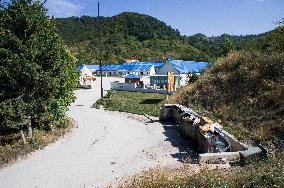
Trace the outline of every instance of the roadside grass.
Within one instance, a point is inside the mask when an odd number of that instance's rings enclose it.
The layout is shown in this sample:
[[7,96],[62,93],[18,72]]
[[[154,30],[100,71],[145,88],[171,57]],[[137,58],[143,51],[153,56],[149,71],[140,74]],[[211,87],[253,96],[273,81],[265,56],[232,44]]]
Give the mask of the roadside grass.
[[[1,133],[0,136],[0,168],[5,166],[16,161],[18,159],[26,156],[32,152],[41,149],[54,142],[63,136],[70,132],[74,125],[73,121],[70,119],[66,119],[64,120],[65,124],[60,126],[54,127],[55,128],[51,131],[47,131],[42,129],[34,129],[33,132],[33,137],[32,141],[28,142],[25,145],[24,143],[19,132],[9,133]],[[26,133],[24,133],[26,137],[27,137]]]
[[122,91],[109,91],[107,95],[102,99],[100,99],[92,106],[99,109],[102,105],[102,107],[108,110],[115,111],[125,112],[142,115],[146,114],[151,116],[155,116],[157,117],[159,116],[160,106],[165,103],[166,103],[167,95],[164,94],[150,93],[130,92]]
[[135,176],[129,180],[122,184],[118,187],[125,188],[137,188],[141,187],[156,188],[184,188],[191,187],[214,188],[218,187],[227,188],[237,188],[241,187],[246,188],[267,188],[274,187],[279,188],[283,187],[284,183],[284,154],[281,153],[276,156],[274,156],[269,159],[260,162],[256,162],[249,165],[245,167],[236,167],[224,170],[225,169],[218,169],[212,170],[202,169],[198,172],[179,171],[178,173],[174,173],[166,169],[150,170],[143,173]]

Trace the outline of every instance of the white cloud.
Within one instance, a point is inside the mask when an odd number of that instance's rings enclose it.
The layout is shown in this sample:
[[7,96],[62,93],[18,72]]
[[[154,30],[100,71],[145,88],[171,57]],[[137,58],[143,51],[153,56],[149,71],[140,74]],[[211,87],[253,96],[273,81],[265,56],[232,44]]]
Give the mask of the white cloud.
[[70,0],[47,0],[46,4],[45,2],[45,6],[48,10],[48,14],[51,16],[60,17],[62,17],[79,16],[81,13],[83,9],[83,5],[78,3],[71,2]]

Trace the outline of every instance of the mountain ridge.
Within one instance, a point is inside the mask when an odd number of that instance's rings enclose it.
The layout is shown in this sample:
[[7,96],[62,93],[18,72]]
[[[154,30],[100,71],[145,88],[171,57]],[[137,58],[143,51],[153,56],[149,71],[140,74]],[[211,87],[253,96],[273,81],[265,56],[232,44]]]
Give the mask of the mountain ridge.
[[[81,63],[96,63],[98,59],[99,50],[103,48],[104,60],[110,63],[117,63],[126,59],[153,60],[158,60],[164,57],[170,57],[178,59],[208,61],[212,61],[221,55],[219,53],[222,43],[226,37],[232,40],[238,50],[246,48],[252,43],[257,43],[262,42],[269,32],[258,35],[235,36],[233,35],[223,34],[217,37],[207,37],[206,35],[198,33],[191,36],[182,36],[178,30],[173,28],[162,21],[149,15],[131,12],[124,12],[111,17],[95,17],[87,16],[63,18],[55,18],[56,24],[61,36]],[[100,49],[100,44],[101,39],[103,44]]]

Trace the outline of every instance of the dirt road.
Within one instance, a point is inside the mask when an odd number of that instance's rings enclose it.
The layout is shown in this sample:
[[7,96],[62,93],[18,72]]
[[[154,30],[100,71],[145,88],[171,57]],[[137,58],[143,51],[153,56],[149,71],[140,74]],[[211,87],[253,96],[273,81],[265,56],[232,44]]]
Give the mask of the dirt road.
[[[76,91],[77,100],[70,108],[68,115],[76,121],[78,128],[75,128],[70,135],[64,138],[40,151],[35,152],[25,160],[21,160],[9,167],[0,170],[0,187],[18,188],[47,187],[53,188],[60,187],[105,187],[110,184],[116,185],[118,179],[122,177],[126,177],[147,168],[152,167],[178,164],[177,160],[183,156],[182,152],[188,149],[183,140],[177,139],[178,132],[173,129],[164,129],[162,125],[156,121],[149,121],[147,118],[118,112],[112,112],[91,108],[91,105],[98,99],[100,94],[99,87],[99,82],[96,82],[94,90],[80,90]],[[109,89],[109,79],[104,82],[105,89]]]

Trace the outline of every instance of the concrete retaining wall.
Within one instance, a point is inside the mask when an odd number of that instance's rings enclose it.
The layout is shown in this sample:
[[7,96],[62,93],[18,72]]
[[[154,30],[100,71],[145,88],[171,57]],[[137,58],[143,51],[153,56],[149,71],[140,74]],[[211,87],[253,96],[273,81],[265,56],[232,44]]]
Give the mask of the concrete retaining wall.
[[235,137],[224,130],[223,131],[223,132],[227,137],[229,140],[231,144],[231,150],[234,151],[243,151],[248,149],[249,147],[249,146],[243,143],[238,141]]
[[[176,123],[183,135],[192,139],[196,141],[198,148],[198,152],[200,152],[198,159],[199,163],[214,163],[222,161],[229,161],[233,162],[238,161],[243,162],[251,159],[255,157],[259,157],[263,153],[262,149],[249,147],[249,146],[240,142],[227,132],[222,130],[222,126],[218,127],[219,124],[213,123],[210,119],[199,116],[198,114],[191,109],[185,107],[177,104],[166,104],[161,107],[160,114],[160,122],[171,122]],[[229,144],[229,152],[212,153],[212,145],[209,144],[208,139],[204,135],[202,131],[202,127],[207,123],[212,124],[217,126],[219,131],[222,136]]]
[[209,153],[199,154],[198,158],[198,162],[201,163],[205,163],[209,164],[223,162],[231,161],[229,162],[236,161],[240,161],[240,156],[239,152],[225,152],[221,153]]

